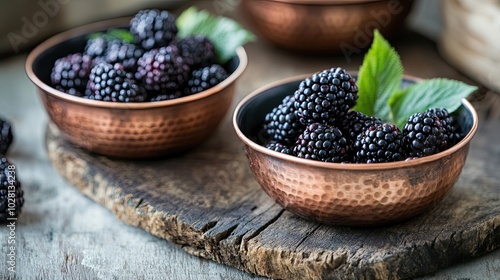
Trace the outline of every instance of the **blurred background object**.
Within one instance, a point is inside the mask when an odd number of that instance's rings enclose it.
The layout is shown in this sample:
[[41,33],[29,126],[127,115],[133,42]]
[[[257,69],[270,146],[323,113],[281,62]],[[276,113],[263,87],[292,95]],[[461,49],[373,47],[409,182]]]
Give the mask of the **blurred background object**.
[[[354,29],[358,27],[358,42],[368,39],[364,35],[363,29],[387,23],[387,10],[399,12],[396,17],[391,16],[391,20],[385,28],[387,35],[404,27],[406,21],[412,29],[420,31],[432,39],[437,40],[441,29],[440,8],[441,1],[431,0],[394,0],[390,1],[360,0],[343,1],[339,0],[212,0],[208,1],[180,0],[145,0],[141,1],[127,0],[17,0],[15,1],[0,1],[0,55],[16,54],[31,48],[45,39],[59,32],[88,23],[122,16],[131,15],[143,8],[157,8],[173,10],[191,5],[213,6],[221,15],[229,8],[241,7],[241,14],[249,18],[265,17],[274,11],[262,12],[262,5],[277,5],[288,8],[277,11],[274,18],[267,19],[273,21],[275,29],[282,28],[284,32],[282,36],[301,29],[293,30],[293,24],[313,31],[308,36],[322,36],[318,32],[327,29],[327,25],[314,29],[313,24],[305,15],[300,15],[304,19],[309,21],[300,21],[299,15],[286,13],[292,11],[295,5],[303,13],[307,11],[306,5],[300,3],[316,3],[322,10],[327,2],[342,7],[337,13],[322,11],[321,15],[328,16],[325,22],[335,27],[328,31],[333,34],[340,40],[338,30],[346,43],[355,39],[351,36],[356,34]],[[296,22],[292,24],[285,22],[286,17],[295,16]],[[335,26],[340,22],[345,22],[342,30]],[[308,48],[332,48],[315,46],[309,42]],[[370,18],[362,18],[361,12],[367,13]],[[267,31],[268,36],[277,36],[281,34],[272,35],[272,29]],[[313,18],[318,16],[318,11],[309,16]],[[264,27],[265,22],[261,22],[257,25]],[[326,42],[333,39],[321,38]],[[400,6],[405,9],[400,12]],[[369,43],[361,42],[364,46]],[[257,16],[256,11],[262,13]],[[376,9],[371,11],[368,7]],[[413,5],[407,4],[414,1]],[[279,38],[273,40],[285,40]],[[302,37],[300,42],[306,38]]]
[[370,46],[374,29],[379,29],[386,38],[396,34],[404,25],[405,19],[411,10],[414,0],[353,0],[349,1],[339,0],[242,0],[242,4],[251,22],[262,37],[279,47],[306,52],[323,53],[341,53],[345,55],[354,53],[358,54]]
[[34,46],[50,36],[59,32],[91,22],[127,15],[132,15],[140,9],[153,7],[167,9],[173,9],[183,4],[187,0],[144,0],[140,1],[132,0],[39,0],[35,1],[29,0],[17,0],[13,1],[0,1],[0,55],[15,54]]
[[408,17],[406,22],[409,29],[416,31],[419,33],[432,40],[435,41],[439,38],[442,28],[442,0],[416,0],[413,7],[412,11]]
[[443,0],[443,30],[439,39],[439,49],[443,57],[452,65],[474,80],[497,92],[500,92],[500,69],[498,66],[500,62],[500,1],[496,0]]

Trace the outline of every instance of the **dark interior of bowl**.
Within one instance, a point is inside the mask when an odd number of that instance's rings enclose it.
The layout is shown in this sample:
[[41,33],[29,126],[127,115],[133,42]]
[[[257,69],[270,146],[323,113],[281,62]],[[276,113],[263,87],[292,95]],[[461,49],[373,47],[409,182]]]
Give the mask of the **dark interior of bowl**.
[[[279,105],[284,98],[288,95],[292,95],[298,87],[300,83],[300,80],[287,83],[265,90],[261,94],[254,96],[246,103],[241,107],[236,116],[237,124],[243,134],[252,141],[262,145],[266,143],[269,139],[261,129],[266,115],[269,112],[275,107]],[[463,105],[452,114],[457,120],[461,135],[465,136],[472,127],[473,123],[472,113]],[[405,87],[414,82],[410,80],[404,80],[402,86]]]
[[[85,34],[81,35],[78,35],[68,39],[46,50],[39,55],[34,61],[32,67],[34,73],[44,84],[51,85],[50,75],[54,64],[57,59],[74,53],[83,52],[88,38],[90,34]],[[228,73],[232,73],[236,70],[239,65],[239,58],[235,56],[223,66]],[[97,30],[94,32],[102,32],[106,30]]]

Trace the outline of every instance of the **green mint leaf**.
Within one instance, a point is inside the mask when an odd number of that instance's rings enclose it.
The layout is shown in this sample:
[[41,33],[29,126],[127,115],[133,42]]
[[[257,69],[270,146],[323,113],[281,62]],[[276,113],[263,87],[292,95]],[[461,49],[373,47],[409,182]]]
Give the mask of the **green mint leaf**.
[[451,113],[458,109],[461,104],[461,100],[468,97],[472,93],[477,90],[477,87],[469,85],[459,81],[439,78],[422,81],[411,85],[403,89],[396,91],[390,99],[388,103],[391,111],[391,116],[392,122],[402,129],[406,121],[412,114],[425,111],[430,108],[445,108]]
[[400,89],[403,75],[403,67],[399,56],[395,49],[385,40],[378,30],[374,31],[374,39],[370,48],[365,56],[359,71],[357,80],[358,90],[358,97],[357,104],[353,109],[370,116],[377,116],[385,121],[390,121],[390,111],[387,103],[393,93]]
[[92,33],[88,35],[87,36],[88,39],[95,39],[100,37],[103,36],[104,33],[100,32],[95,32],[97,33]]
[[198,32],[199,26],[204,23],[209,23],[210,14],[205,11],[200,11],[195,7],[190,7],[182,12],[178,17],[176,21],[176,26],[177,24],[178,30],[177,37],[182,38],[194,33],[194,32]]
[[233,57],[236,53],[236,49],[244,44],[255,40],[256,36],[243,28],[240,24],[233,20],[228,18],[219,16],[217,17],[212,15],[206,11],[198,9],[194,7],[190,7],[180,14],[176,22],[178,29],[177,37],[182,38],[191,35],[205,35],[211,40],[215,47],[218,63],[223,64]]
[[134,37],[130,32],[129,30],[119,29],[112,29],[107,32],[107,35],[111,36],[113,38],[119,39],[126,42],[130,43],[133,42],[134,38]]
[[100,32],[92,33],[88,35],[88,39],[91,39],[102,38],[107,42],[117,39],[130,43],[132,43],[134,39],[133,35],[127,30],[123,29],[111,29],[105,32],[106,33]]

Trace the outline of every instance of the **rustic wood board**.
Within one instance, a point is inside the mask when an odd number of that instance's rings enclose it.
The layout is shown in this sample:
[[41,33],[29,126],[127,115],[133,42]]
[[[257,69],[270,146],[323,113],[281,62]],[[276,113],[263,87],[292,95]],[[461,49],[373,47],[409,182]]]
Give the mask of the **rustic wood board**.
[[498,171],[500,164],[500,154],[498,122],[481,123],[477,136],[473,140],[469,157],[460,179],[445,200],[431,211],[408,221],[385,227],[357,228],[328,226],[304,220],[282,209],[261,190],[249,170],[242,146],[227,123],[201,147],[183,154],[163,159],[136,161],[118,160],[90,154],[64,141],[55,127],[50,125],[47,134],[48,155],[58,172],[85,195],[110,209],[121,220],[181,246],[188,253],[232,266],[247,272],[278,279],[377,279],[391,279],[415,277],[428,274],[440,269],[484,254],[500,247],[500,175]]

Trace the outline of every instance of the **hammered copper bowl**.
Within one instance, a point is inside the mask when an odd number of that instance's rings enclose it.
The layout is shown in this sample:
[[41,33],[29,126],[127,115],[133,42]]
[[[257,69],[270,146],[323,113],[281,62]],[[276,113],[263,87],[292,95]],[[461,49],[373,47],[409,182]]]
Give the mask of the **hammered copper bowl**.
[[359,54],[363,50],[370,46],[374,28],[379,29],[386,38],[392,36],[404,26],[404,22],[412,7],[413,0],[286,0],[245,0],[241,3],[245,13],[259,34],[270,42],[277,46],[287,49],[304,52],[341,53],[345,55]]
[[145,158],[162,156],[187,150],[197,146],[215,132],[219,124],[226,114],[232,102],[235,91],[235,82],[240,77],[247,65],[247,56],[243,48],[239,48],[236,55],[224,66],[231,75],[217,86],[199,93],[175,99],[156,102],[124,103],[90,100],[66,94],[51,87],[50,82],[50,73],[55,60],[68,54],[83,51],[86,35],[111,28],[126,27],[131,19],[124,18],[91,24],[56,35],[38,46],[29,54],[26,64],[26,72],[35,85],[50,119],[68,141],[91,152],[112,157],[127,158]]
[[[442,200],[458,179],[467,157],[470,142],[476,132],[478,120],[476,112],[469,102],[463,100],[460,108],[454,113],[465,136],[458,144],[443,152],[422,158],[407,161],[371,164],[353,164],[329,163],[299,158],[273,151],[262,146],[263,136],[259,131],[266,113],[279,104],[286,95],[293,93],[304,76],[300,76],[277,82],[251,93],[238,104],[233,115],[233,125],[238,136],[244,144],[250,168],[264,191],[280,205],[291,212],[308,219],[332,225],[359,226],[380,225],[404,220],[413,217],[430,209]],[[417,79],[406,77],[404,84],[411,83]]]

